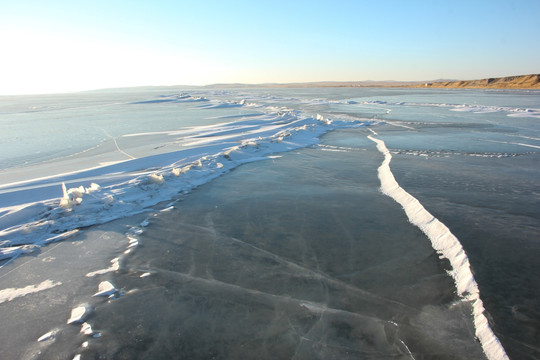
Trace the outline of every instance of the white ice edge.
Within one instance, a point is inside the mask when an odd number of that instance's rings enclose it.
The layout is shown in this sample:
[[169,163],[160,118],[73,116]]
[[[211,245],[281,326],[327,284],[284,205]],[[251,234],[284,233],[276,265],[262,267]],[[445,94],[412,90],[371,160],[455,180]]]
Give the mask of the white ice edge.
[[381,192],[390,197],[402,206],[406,213],[410,222],[424,232],[432,243],[432,247],[442,256],[450,261],[452,268],[451,274],[454,279],[458,295],[473,304],[473,313],[476,336],[479,340],[486,356],[489,360],[502,359],[509,359],[502,345],[490,327],[484,313],[484,309],[479,290],[471,270],[468,258],[460,242],[445,225],[426,210],[418,200],[404,190],[396,181],[390,168],[391,154],[383,141],[369,134],[368,139],[376,143],[377,149],[384,155],[384,159],[378,170],[378,174],[381,184]]
[[[80,228],[108,222],[120,218],[148,211],[161,202],[168,201],[222,175],[243,164],[266,159],[275,154],[309,146],[318,143],[318,137],[333,129],[359,126],[366,123],[346,121],[332,121],[321,116],[316,117],[304,115],[298,111],[283,108],[267,107],[263,115],[244,120],[194,128],[182,131],[182,139],[196,143],[196,147],[190,147],[183,150],[140,158],[104,167],[57,177],[41,178],[26,182],[23,187],[4,188],[11,202],[0,209],[0,260],[10,260],[22,254],[29,253],[50,242],[61,240],[75,233]],[[112,267],[87,274],[92,276],[115,270],[116,263]],[[99,179],[100,186],[93,182]]]
[[540,118],[540,109],[536,108],[521,108],[502,106],[483,105],[471,104],[457,104],[435,103],[404,102],[392,102],[375,100],[356,103],[360,106],[371,105],[375,105],[379,106],[383,105],[398,106],[414,106],[447,108],[451,111],[460,112],[479,113],[506,113],[507,116],[516,117],[525,117]]

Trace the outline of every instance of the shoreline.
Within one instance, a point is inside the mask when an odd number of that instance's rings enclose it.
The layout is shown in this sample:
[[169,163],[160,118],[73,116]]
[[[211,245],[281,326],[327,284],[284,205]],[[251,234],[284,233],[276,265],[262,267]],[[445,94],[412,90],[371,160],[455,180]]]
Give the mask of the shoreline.
[[202,86],[204,88],[308,88],[406,88],[441,88],[464,89],[497,89],[520,90],[540,90],[540,74],[530,74],[528,75],[523,75],[493,78],[488,78],[476,80],[443,80],[421,81],[331,81],[310,82],[280,83],[247,84],[237,83],[214,84]]
[[431,82],[427,82],[422,85],[416,85],[410,87],[439,88],[458,88],[481,89],[540,89],[540,74],[532,74],[528,75],[494,78],[489,78],[477,80],[440,81]]

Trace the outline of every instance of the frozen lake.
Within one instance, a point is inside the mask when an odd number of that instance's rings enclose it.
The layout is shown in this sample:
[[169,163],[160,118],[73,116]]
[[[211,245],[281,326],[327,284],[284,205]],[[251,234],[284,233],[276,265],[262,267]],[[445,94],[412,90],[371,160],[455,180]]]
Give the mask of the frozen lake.
[[[4,322],[0,334],[11,346],[1,348],[1,357],[124,358],[417,358],[435,356],[439,358],[536,358],[540,354],[536,346],[539,322],[539,208],[540,93],[533,91],[505,91],[394,89],[163,89],[159,88],[1,99],[0,121],[6,128],[1,141],[0,222],[0,299]],[[66,325],[72,310],[82,306],[85,316]],[[114,286],[103,296],[93,296],[107,282]]]

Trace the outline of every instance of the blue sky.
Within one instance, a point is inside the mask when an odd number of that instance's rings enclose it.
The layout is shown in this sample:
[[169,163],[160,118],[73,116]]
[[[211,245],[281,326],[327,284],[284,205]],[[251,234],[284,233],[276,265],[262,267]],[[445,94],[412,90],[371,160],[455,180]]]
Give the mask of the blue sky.
[[126,86],[191,84],[196,85],[227,82],[257,83],[272,82],[385,80],[429,80],[441,78],[469,79],[535,73],[540,73],[540,0],[444,1],[342,1],[338,0],[328,1],[159,1],[116,1],[0,0],[0,94],[43,93]]

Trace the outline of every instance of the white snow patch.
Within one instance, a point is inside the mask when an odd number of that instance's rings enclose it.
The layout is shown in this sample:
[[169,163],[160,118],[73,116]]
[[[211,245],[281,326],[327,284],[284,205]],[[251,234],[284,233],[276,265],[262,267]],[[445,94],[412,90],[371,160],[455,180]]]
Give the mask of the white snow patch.
[[36,285],[29,285],[25,287],[21,288],[8,288],[0,290],[0,304],[4,302],[8,302],[20,297],[35,293],[52,288],[58,286],[62,284],[61,282],[55,282],[51,280],[46,280]]
[[111,260],[111,265],[109,268],[97,270],[97,271],[90,272],[86,274],[86,277],[93,277],[97,275],[101,275],[109,272],[113,272],[119,270],[120,266],[120,260],[119,258],[115,258]]

